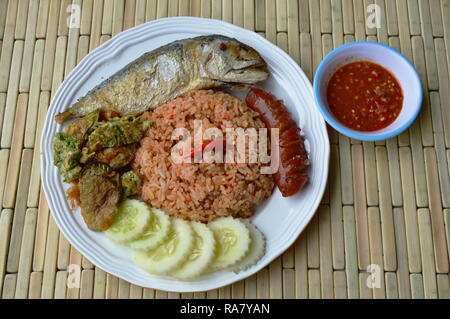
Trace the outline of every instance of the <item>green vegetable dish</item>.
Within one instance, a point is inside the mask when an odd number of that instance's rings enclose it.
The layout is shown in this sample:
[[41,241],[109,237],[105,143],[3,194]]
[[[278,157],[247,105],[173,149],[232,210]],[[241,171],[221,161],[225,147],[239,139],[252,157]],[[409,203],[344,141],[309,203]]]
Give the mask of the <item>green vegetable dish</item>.
[[76,203],[81,207],[82,215],[89,229],[96,231],[105,231],[110,227],[115,215],[120,201],[140,194],[142,185],[141,178],[132,169],[130,164],[137,149],[138,144],[146,132],[152,125],[152,121],[143,119],[142,116],[132,116],[120,117],[112,112],[101,113],[97,110],[70,123],[64,131],[56,133],[52,140],[52,148],[54,159],[54,164],[57,168],[64,181],[73,184],[67,195],[69,200]]
[[63,132],[59,132],[54,135],[52,143],[52,147],[54,155],[54,165],[58,167],[60,174],[65,182],[69,182],[79,178],[82,169],[79,163],[79,160],[81,153],[79,140],[75,137]]

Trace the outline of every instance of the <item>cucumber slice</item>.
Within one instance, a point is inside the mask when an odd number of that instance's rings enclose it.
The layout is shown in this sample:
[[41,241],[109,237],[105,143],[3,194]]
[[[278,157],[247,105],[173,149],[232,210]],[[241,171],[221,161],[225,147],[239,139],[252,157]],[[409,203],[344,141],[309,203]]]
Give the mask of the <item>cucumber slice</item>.
[[142,234],[149,220],[151,212],[148,206],[144,203],[138,200],[125,200],[119,204],[113,223],[105,233],[107,237],[116,242],[125,243],[130,241]]
[[188,222],[180,219],[172,219],[172,225],[166,238],[163,243],[153,250],[147,251],[136,250],[134,256],[136,263],[141,267],[147,271],[154,274],[166,274],[173,270],[184,261],[185,261],[193,246],[193,233],[192,228]]
[[246,220],[242,220],[242,221],[250,231],[250,235],[251,241],[249,250],[242,260],[240,261],[232,268],[233,272],[237,273],[241,271],[245,270],[254,265],[262,258],[265,252],[265,239],[263,234],[252,224]]
[[168,216],[162,211],[158,209],[151,208],[152,213],[148,223],[142,235],[137,238],[129,243],[130,248],[137,250],[150,250],[154,248],[161,243],[166,238],[169,231],[170,225],[170,220]]
[[229,217],[222,217],[214,220],[207,225],[213,231],[217,244],[216,254],[211,264],[211,269],[216,270],[223,269],[233,265],[244,257],[248,250],[250,245],[250,238],[249,231],[245,225],[240,220]]
[[213,258],[215,249],[215,241],[213,232],[204,224],[197,222],[191,222],[191,225],[194,231],[194,245],[192,250],[185,263],[179,268],[172,272],[171,275],[177,278],[186,280],[193,278],[201,274],[207,267]]

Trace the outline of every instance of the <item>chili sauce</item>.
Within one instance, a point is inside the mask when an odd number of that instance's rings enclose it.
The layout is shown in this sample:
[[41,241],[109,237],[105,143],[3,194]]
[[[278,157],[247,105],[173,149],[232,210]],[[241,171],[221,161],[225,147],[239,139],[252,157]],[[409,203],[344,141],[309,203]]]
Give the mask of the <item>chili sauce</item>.
[[344,125],[349,128],[359,131],[374,131],[382,129],[393,123],[400,113],[402,108],[404,98],[402,89],[398,81],[392,73],[378,64],[367,61],[358,61],[340,67],[333,75],[328,83],[327,92],[327,98],[330,110],[337,119]]

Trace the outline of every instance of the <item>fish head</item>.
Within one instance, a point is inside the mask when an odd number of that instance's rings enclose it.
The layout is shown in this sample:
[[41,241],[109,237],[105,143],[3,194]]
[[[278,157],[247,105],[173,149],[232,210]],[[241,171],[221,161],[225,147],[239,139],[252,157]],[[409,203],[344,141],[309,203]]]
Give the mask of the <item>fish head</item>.
[[264,80],[268,78],[267,65],[264,60],[256,50],[234,39],[219,35],[208,36],[209,41],[203,42],[201,46],[200,61],[200,73],[202,77],[207,77],[226,85],[234,85],[238,84],[251,85]]

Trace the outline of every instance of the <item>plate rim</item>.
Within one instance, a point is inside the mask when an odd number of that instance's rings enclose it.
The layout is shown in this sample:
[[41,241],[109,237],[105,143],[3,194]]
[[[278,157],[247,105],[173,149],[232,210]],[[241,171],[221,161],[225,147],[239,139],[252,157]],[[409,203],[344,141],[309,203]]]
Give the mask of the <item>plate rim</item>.
[[[301,68],[287,53],[277,46],[255,32],[240,27],[221,20],[193,17],[169,17],[154,20],[121,32],[85,56],[72,70],[60,85],[51,100],[42,131],[40,142],[40,158],[41,180],[43,188],[48,204],[49,209],[59,229],[70,243],[93,263],[97,267],[122,279],[139,286],[165,291],[180,292],[193,292],[206,291],[226,286],[255,274],[285,252],[297,239],[317,212],[327,184],[329,168],[330,148],[329,139],[325,121],[321,115],[316,124],[320,126],[321,132],[324,136],[323,152],[320,156],[324,158],[325,165],[322,169],[319,190],[311,206],[311,212],[304,216],[305,222],[297,228],[289,238],[277,246],[274,253],[262,263],[256,265],[240,275],[238,274],[220,284],[209,284],[201,289],[191,289],[178,286],[174,289],[169,289],[143,284],[127,277],[125,272],[119,272],[99,261],[100,257],[91,254],[88,250],[78,248],[84,245],[68,235],[66,227],[58,214],[54,212],[54,205],[57,195],[52,195],[51,186],[47,184],[48,176],[44,176],[47,166],[54,164],[46,159],[48,147],[45,142],[48,137],[46,133],[50,128],[52,119],[51,110],[61,97],[62,92],[76,75],[86,68],[91,68],[100,62],[95,57],[109,47],[113,49],[103,54],[101,61],[115,55],[122,49],[121,42],[126,42],[127,36],[139,31],[159,25],[175,23],[203,23],[215,25],[214,32],[221,34],[223,30],[234,31],[254,37],[268,48],[270,52],[275,51],[285,59],[294,68],[293,72],[298,74],[303,81],[302,85],[304,85],[315,108],[314,112],[320,114],[313,97],[313,87],[310,81]],[[189,281],[185,281],[185,286],[189,287]]]

